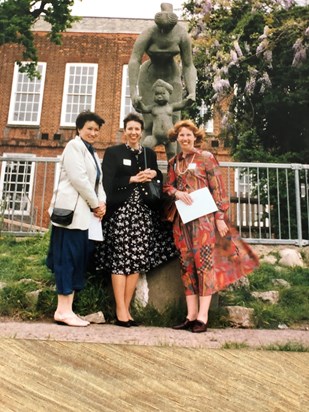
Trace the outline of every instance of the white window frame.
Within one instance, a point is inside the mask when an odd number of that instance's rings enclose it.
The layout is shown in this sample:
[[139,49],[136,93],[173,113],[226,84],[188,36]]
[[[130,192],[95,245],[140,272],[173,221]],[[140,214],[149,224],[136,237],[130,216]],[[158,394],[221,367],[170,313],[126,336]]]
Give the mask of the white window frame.
[[[213,133],[214,131],[214,125],[213,118],[210,118],[204,125],[205,131],[209,133]],[[208,109],[208,108],[203,100],[202,103],[200,107],[200,115],[201,117],[205,115],[207,113]]]
[[[28,125],[39,126],[40,124],[44,89],[46,73],[46,62],[38,62],[37,69],[41,74],[41,79],[35,78],[31,80],[27,74],[27,73],[19,73],[19,66],[15,62],[14,69],[13,78],[9,110],[8,119],[8,124],[19,125]],[[28,113],[32,116],[30,117],[36,116],[36,120],[22,118]],[[31,102],[31,99],[38,95],[39,97],[37,102]],[[37,106],[36,110],[33,110],[34,105]],[[32,105],[31,110],[28,110],[30,105]],[[23,66],[28,62],[22,62]],[[25,112],[27,108],[28,112]]]
[[[81,111],[86,110],[95,111],[95,105],[97,82],[98,64],[94,63],[67,63],[66,67],[63,94],[61,116],[61,120],[60,122],[61,126],[74,127],[75,125],[75,120],[77,116]],[[71,76],[70,72],[71,68],[80,68],[82,69],[86,67],[87,68],[93,68],[93,79],[92,88],[91,92],[81,92],[80,89],[82,86],[80,82],[76,84],[78,91],[69,91],[70,85]],[[78,103],[73,103],[78,107],[76,111],[72,111],[68,112],[67,109],[68,105],[72,103],[69,102],[71,96],[79,96],[79,100]],[[88,103],[82,102],[83,98],[90,97],[90,104]],[[72,117],[70,121],[68,121],[67,117],[68,115]]]
[[[33,195],[36,162],[31,162],[31,158],[35,158],[37,155],[32,154],[8,153],[4,153],[3,158],[12,158],[16,157],[20,160],[15,160],[2,161],[0,181],[0,195],[1,213],[12,216],[15,215],[25,215],[29,216],[31,212],[32,197]],[[9,184],[9,181],[14,174],[22,177],[22,180],[17,179],[15,180],[11,180],[12,189],[11,187],[7,194],[4,193],[5,184]],[[17,185],[26,185],[29,189],[24,192],[17,189]],[[19,167],[30,167],[30,173],[27,171],[23,173],[19,173]],[[12,204],[10,208],[6,207],[8,202]],[[29,181],[24,179],[29,175]],[[14,207],[19,203],[19,209]],[[6,195],[6,199],[2,198]]]
[[123,120],[127,115],[129,113],[136,110],[134,110],[130,96],[129,78],[128,71],[128,65],[126,64],[127,65],[123,65],[122,74],[122,82],[121,97],[120,118],[120,123],[119,125],[121,129],[123,126]]
[[[269,220],[267,217],[263,222],[262,218],[264,211],[264,206],[260,204],[255,204],[237,203],[237,225],[255,227],[269,227]],[[242,168],[237,167],[235,170],[235,190],[238,198],[248,198],[250,191],[254,186],[250,180],[250,171],[243,171]],[[267,204],[265,207],[265,212],[269,212],[269,208]]]

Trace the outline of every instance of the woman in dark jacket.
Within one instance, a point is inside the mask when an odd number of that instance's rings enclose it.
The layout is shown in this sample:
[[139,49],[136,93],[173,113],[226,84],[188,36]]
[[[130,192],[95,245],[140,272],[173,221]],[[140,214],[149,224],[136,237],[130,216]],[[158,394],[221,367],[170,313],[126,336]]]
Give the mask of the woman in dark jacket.
[[[147,188],[145,184],[155,178],[162,183],[162,174],[157,165],[156,153],[151,149],[141,147],[140,141],[144,125],[139,114],[131,113],[124,120],[124,135],[127,143],[108,148],[105,153],[102,165],[103,173],[103,184],[107,197],[107,210],[103,225],[104,242],[99,245],[97,252],[97,269],[112,273],[112,283],[116,305],[116,325],[128,327],[136,325],[130,314],[130,305],[137,283],[139,274],[147,272],[152,268],[168,260],[176,254],[171,233],[161,221],[158,209],[158,205],[150,203],[147,199]],[[145,167],[145,155],[147,164]]]

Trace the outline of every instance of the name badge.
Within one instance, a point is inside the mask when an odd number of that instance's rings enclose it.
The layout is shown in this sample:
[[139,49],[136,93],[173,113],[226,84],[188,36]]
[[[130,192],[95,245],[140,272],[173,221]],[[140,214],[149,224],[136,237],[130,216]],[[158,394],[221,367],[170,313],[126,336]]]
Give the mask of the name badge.
[[191,170],[195,169],[196,167],[196,163],[191,163],[188,165],[188,169]]
[[123,165],[130,166],[131,166],[131,159],[123,159]]

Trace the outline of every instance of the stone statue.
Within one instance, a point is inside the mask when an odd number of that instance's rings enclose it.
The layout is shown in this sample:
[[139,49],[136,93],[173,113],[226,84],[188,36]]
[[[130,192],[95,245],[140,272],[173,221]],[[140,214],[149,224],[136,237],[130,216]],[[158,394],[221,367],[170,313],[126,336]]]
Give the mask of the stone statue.
[[145,135],[143,141],[143,145],[147,147],[153,147],[162,144],[165,146],[166,154],[168,159],[172,157],[175,153],[175,147],[174,143],[170,142],[167,136],[168,132],[173,126],[173,121],[172,117],[174,112],[183,109],[188,103],[188,98],[181,100],[183,101],[170,103],[170,97],[173,92],[173,86],[161,79],[158,79],[153,85],[151,89],[153,93],[153,103],[147,106],[143,102],[141,98],[136,101],[136,110],[144,114],[149,113],[152,115],[152,121],[153,123],[151,135]]
[[[161,3],[161,11],[155,15],[155,24],[141,33],[136,40],[132,52],[128,66],[129,75],[130,93],[133,106],[138,112],[139,108],[139,103],[141,99],[144,105],[148,106],[153,104],[153,96],[152,85],[159,79],[169,83],[173,88],[170,98],[170,103],[181,102],[184,93],[183,88],[183,83],[185,87],[186,103],[188,105],[195,101],[197,75],[193,62],[191,40],[185,28],[178,23],[178,17],[173,11],[173,6],[169,3]],[[152,113],[144,113],[145,129],[144,134],[147,143],[151,148],[154,144],[162,144],[161,138],[157,139],[147,139],[147,136],[153,136],[153,117]],[[175,111],[172,115],[172,120],[173,124],[180,119],[180,111]],[[175,143],[173,143],[173,151],[171,145],[168,149],[167,155],[169,159],[176,151]],[[181,68],[174,57],[180,55],[181,63]],[[148,55],[149,59],[142,64],[144,53]]]

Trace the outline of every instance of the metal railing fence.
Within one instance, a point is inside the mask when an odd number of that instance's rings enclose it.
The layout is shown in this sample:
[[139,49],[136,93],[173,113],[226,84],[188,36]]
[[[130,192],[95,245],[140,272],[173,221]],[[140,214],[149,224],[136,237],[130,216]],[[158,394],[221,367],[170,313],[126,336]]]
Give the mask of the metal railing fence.
[[[302,246],[309,245],[309,165],[298,164],[226,162],[220,162],[230,203],[228,214],[230,222],[237,227],[242,237],[251,243],[292,244]],[[19,236],[27,236],[47,232],[50,223],[47,211],[57,178],[59,158],[38,157],[27,155],[14,155],[8,154],[0,157],[0,232]],[[159,161],[159,167],[165,173],[167,165],[166,161]]]

